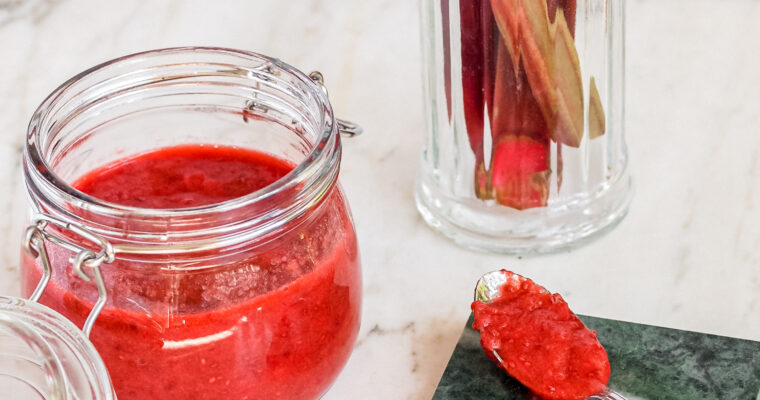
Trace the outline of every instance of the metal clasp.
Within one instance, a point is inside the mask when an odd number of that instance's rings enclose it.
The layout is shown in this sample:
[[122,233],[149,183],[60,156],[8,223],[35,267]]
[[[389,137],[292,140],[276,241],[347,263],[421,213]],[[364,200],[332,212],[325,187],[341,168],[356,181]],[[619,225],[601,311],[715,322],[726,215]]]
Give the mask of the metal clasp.
[[[98,292],[98,299],[86,320],[82,329],[88,338],[95,321],[105,305],[107,298],[105,283],[99,267],[104,263],[108,264],[114,261],[115,257],[114,247],[105,239],[80,225],[63,221],[63,220],[44,214],[37,214],[32,219],[32,223],[27,227],[23,246],[26,252],[35,259],[39,257],[41,261],[43,272],[40,281],[28,300],[35,302],[39,300],[49,282],[52,272],[50,261],[45,244],[46,240],[75,253],[70,262],[77,275],[82,279],[88,282],[94,279]],[[68,231],[94,244],[98,251],[94,251],[75,242],[47,228],[51,225],[61,230]],[[85,267],[91,271],[91,275],[86,272]]]
[[[352,137],[357,136],[363,133],[363,128],[357,124],[346,120],[336,118],[336,122],[338,125],[338,129],[341,134],[346,137]],[[325,94],[325,95],[329,97],[329,94],[324,82],[324,77],[322,73],[318,71],[313,71],[309,74],[309,78],[313,80],[322,90]]]

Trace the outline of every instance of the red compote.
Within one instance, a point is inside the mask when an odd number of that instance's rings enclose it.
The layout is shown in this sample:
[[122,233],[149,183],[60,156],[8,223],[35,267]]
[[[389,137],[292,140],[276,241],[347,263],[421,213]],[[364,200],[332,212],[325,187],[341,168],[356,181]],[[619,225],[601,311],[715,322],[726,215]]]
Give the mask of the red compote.
[[[119,400],[214,399],[234,400],[275,399],[316,399],[328,389],[350,355],[359,326],[361,285],[356,240],[349,212],[340,189],[335,185],[304,215],[286,222],[272,237],[249,246],[238,243],[235,247],[206,251],[192,260],[177,261],[163,254],[132,259],[118,256],[114,263],[101,266],[108,291],[108,303],[96,321],[90,338],[106,363]],[[145,209],[178,209],[214,204],[244,196],[275,182],[293,170],[293,164],[264,153],[223,146],[187,145],[161,149],[127,158],[86,173],[71,185],[76,189],[108,202]],[[95,300],[94,285],[78,278],[69,264],[70,252],[48,244],[54,274],[40,301],[82,326]],[[40,278],[39,264],[25,255],[24,291],[30,293]]]
[[[487,355],[506,371],[534,392],[546,399],[565,400],[583,399],[605,391],[611,371],[606,352],[596,337],[596,333],[587,329],[559,294],[553,294],[530,280],[507,271],[501,271],[506,277],[506,281],[500,288],[500,294],[487,303],[477,301],[472,304],[475,322],[473,327],[480,332],[482,345]],[[494,354],[498,354],[500,362]]]

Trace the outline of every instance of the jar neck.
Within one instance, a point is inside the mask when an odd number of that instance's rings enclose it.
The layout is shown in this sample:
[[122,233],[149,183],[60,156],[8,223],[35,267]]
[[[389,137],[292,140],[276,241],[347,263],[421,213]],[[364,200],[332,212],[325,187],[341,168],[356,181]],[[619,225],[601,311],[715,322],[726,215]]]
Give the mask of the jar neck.
[[0,351],[4,355],[0,359],[0,377],[10,377],[9,388],[4,384],[4,389],[11,390],[19,398],[106,400],[115,398],[106,368],[93,346],[72,323],[46,307],[24,300],[0,296]]
[[[341,146],[331,106],[323,90],[303,73],[277,60],[252,53],[216,48],[174,48],[136,54],[105,63],[76,76],[54,91],[35,112],[29,127],[24,154],[24,173],[29,196],[35,212],[48,214],[59,219],[79,224],[113,242],[118,254],[177,254],[227,248],[276,235],[319,203],[337,179]],[[139,153],[167,145],[188,143],[203,144],[271,143],[263,151],[286,154],[297,166],[291,172],[274,183],[251,194],[217,204],[192,208],[164,209],[144,209],[106,202],[83,193],[71,186],[71,182],[84,172],[114,160],[114,155],[126,153],[116,143],[131,135],[146,135],[142,140],[137,136],[126,152]],[[207,122],[211,128],[218,116],[223,126],[236,130],[234,135],[212,134],[216,129],[201,129]],[[175,128],[180,124],[188,124],[186,134]],[[152,137],[144,133],[146,127],[155,130]]]

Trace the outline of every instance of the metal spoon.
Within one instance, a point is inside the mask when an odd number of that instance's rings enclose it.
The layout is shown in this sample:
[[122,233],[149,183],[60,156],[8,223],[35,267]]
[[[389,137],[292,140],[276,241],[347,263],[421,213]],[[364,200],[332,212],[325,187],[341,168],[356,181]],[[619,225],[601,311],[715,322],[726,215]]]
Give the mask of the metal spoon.
[[[518,284],[528,279],[513,273],[511,277],[507,276],[503,270],[488,272],[478,280],[475,290],[474,299],[484,303],[488,303],[500,296],[500,287],[512,279]],[[605,392],[600,394],[589,397],[587,400],[628,400],[626,397],[608,388]],[[501,363],[503,362],[498,353],[494,351],[492,355]]]

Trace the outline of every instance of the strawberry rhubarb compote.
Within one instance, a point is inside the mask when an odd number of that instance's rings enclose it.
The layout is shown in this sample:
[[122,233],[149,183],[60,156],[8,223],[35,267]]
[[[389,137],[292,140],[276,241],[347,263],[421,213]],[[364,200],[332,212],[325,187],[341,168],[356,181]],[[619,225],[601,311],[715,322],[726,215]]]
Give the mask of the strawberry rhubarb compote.
[[[349,212],[339,187],[333,185],[303,214],[283,222],[265,238],[198,252],[191,258],[176,259],[163,253],[118,257],[114,263],[101,265],[109,295],[106,308],[99,314],[90,338],[105,362],[119,400],[212,399],[315,399],[324,393],[349,358],[359,326],[361,287],[357,244]],[[282,179],[294,169],[294,164],[261,152],[221,146],[185,145],[148,151],[98,168],[79,176],[70,186],[94,198],[119,205],[151,210],[190,209],[229,201],[252,193]],[[41,301],[81,326],[97,298],[93,283],[82,280],[71,270],[69,251],[47,244],[54,273]],[[28,295],[40,279],[40,263],[25,255],[23,285]],[[128,235],[119,243],[129,243],[130,222],[121,227]],[[219,239],[227,239],[224,224],[220,224]],[[194,229],[185,219],[185,230]],[[283,206],[273,201],[271,208]]]
[[502,269],[506,281],[500,288],[499,295],[487,303],[476,301],[472,303],[474,318],[473,328],[480,332],[482,345],[487,355],[509,374],[544,399],[551,400],[581,400],[604,391],[609,380],[611,369],[606,351],[597,339],[596,332],[588,330],[581,320],[569,309],[568,305],[559,294],[553,294],[531,280]]

